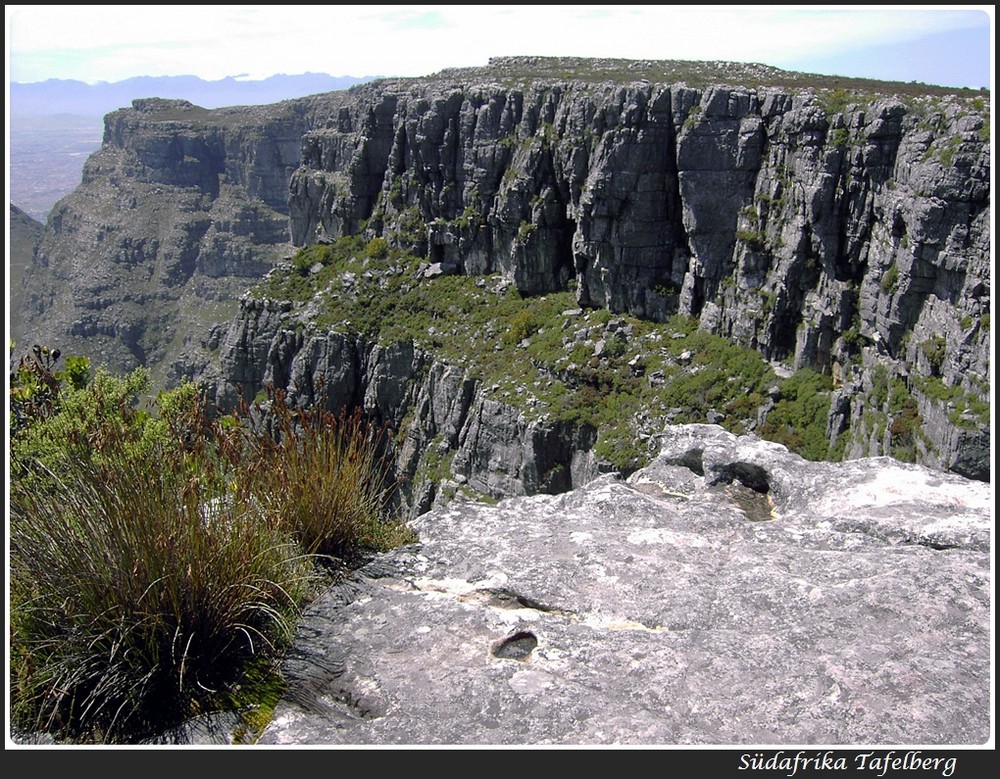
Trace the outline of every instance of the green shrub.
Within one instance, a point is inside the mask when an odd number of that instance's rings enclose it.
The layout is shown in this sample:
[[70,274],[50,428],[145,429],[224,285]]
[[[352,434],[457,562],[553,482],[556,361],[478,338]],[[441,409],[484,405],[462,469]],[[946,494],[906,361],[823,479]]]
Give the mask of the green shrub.
[[[137,398],[148,390],[149,378],[146,370],[138,369],[126,377],[118,377],[100,368],[87,385],[78,389],[67,385],[59,374],[52,374],[57,387],[52,407],[32,418],[23,420],[11,438],[12,478],[25,478],[37,484],[51,480],[49,473],[57,474],[64,463],[85,464],[99,464],[105,450],[127,447],[138,457],[144,445],[144,427],[150,415],[136,407]],[[44,466],[41,470],[34,463]]]
[[764,248],[766,244],[766,237],[760,230],[736,230],[736,239],[746,244],[755,250],[760,250]]
[[[990,424],[990,403],[981,399],[974,394],[966,392],[960,385],[948,385],[942,378],[935,376],[920,376],[913,379],[917,389],[928,398],[949,409],[948,414],[949,419],[955,426],[972,429],[979,425],[986,427]],[[988,385],[983,388],[988,395]]]
[[461,215],[454,220],[454,225],[460,229],[465,229],[477,225],[483,221],[483,216],[473,205],[466,205]]
[[509,324],[509,330],[505,333],[504,340],[509,344],[518,344],[533,334],[538,330],[539,324],[533,311],[527,308],[523,308],[513,313],[508,320]]
[[844,112],[850,103],[852,97],[850,92],[846,89],[842,87],[836,87],[828,90],[824,90],[821,94],[822,105],[826,113],[830,115]]
[[383,259],[388,256],[389,250],[389,244],[384,238],[378,237],[374,237],[365,245],[365,254],[368,258],[378,260]]
[[935,335],[920,344],[921,350],[932,369],[935,373],[940,370],[946,355],[946,349],[947,343],[945,338],[939,335]]
[[961,136],[951,136],[938,151],[938,159],[941,164],[946,167],[950,167],[952,164],[956,155],[962,144],[963,140]]
[[830,451],[830,443],[826,434],[831,401],[832,382],[830,378],[804,367],[781,384],[781,398],[769,413],[759,432],[762,438],[780,443],[809,460],[826,460]]
[[627,345],[624,339],[614,337],[607,340],[604,354],[611,359],[620,359],[627,353]]
[[78,389],[56,381],[57,404],[25,422],[13,441],[10,495],[10,580],[11,712],[18,729],[47,731],[63,739],[125,743],[154,734],[202,711],[245,705],[288,637],[316,574],[311,555],[339,554],[344,557],[413,540],[412,532],[385,516],[391,485],[385,472],[389,442],[365,425],[359,414],[336,416],[316,408],[293,412],[275,392],[269,396],[268,408],[241,406],[229,416],[210,413],[193,384],[160,395],[158,417],[135,407],[149,380],[142,371],[118,378],[100,370],[88,384]]
[[307,274],[313,266],[318,261],[314,251],[299,251],[293,258],[292,263],[296,271],[303,275]]
[[606,462],[623,474],[630,474],[643,465],[648,459],[648,452],[644,450],[642,443],[637,437],[631,423],[637,412],[641,410],[641,401],[631,393],[625,392],[612,392],[601,399],[603,423],[600,429],[600,434],[594,448],[594,453],[602,462]]
[[411,246],[418,245],[426,239],[426,225],[417,207],[412,206],[397,214],[392,225],[390,236],[395,243],[401,246]]
[[845,128],[838,128],[833,131],[830,137],[830,141],[833,146],[839,148],[843,148],[847,146],[849,141],[849,131]]
[[883,292],[889,294],[893,294],[897,290],[899,281],[899,270],[897,265],[893,263],[887,270],[880,283],[880,287]]
[[516,239],[519,244],[526,243],[529,238],[537,229],[537,225],[526,220],[522,220],[519,225]]
[[889,425],[891,455],[904,462],[915,462],[917,453],[917,440],[923,421],[919,413],[917,404],[903,380],[895,377],[890,384],[890,405],[891,421]]
[[671,340],[667,348],[676,357],[683,352],[693,352],[691,368],[682,370],[669,379],[662,391],[662,400],[669,407],[678,408],[679,412],[673,421],[680,423],[704,422],[709,411],[714,409],[728,417],[722,425],[735,432],[742,432],[742,426],[749,416],[753,416],[762,400],[764,385],[774,376],[767,362],[756,352],[733,344],[721,337],[699,330],[689,330],[697,324],[680,316],[671,320],[672,329],[687,333],[685,338]]
[[883,364],[877,364],[871,371],[871,381],[872,387],[869,398],[875,409],[882,410],[889,399],[889,388],[890,384],[888,370]]

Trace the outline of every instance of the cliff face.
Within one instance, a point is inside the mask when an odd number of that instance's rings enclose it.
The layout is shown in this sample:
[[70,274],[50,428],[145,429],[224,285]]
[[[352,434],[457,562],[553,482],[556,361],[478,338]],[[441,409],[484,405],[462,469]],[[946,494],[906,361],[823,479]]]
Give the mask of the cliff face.
[[[851,430],[846,456],[909,450],[923,461],[988,479],[988,381],[990,281],[990,167],[988,108],[983,101],[912,97],[861,97],[845,90],[709,87],[699,90],[676,84],[562,81],[505,87],[499,70],[473,78],[378,84],[361,89],[327,126],[305,135],[301,168],[292,176],[289,206],[294,244],[363,230],[389,238],[469,274],[502,273],[528,296],[576,285],[579,303],[659,320],[678,312],[699,318],[700,325],[795,368],[808,366],[832,375],[838,390],[829,436]],[[915,412],[924,422],[916,437],[904,427]]]
[[287,181],[299,162],[300,138],[341,94],[333,93],[330,97],[292,101],[269,106],[208,111],[183,101],[143,100],[106,116],[103,147],[88,159],[79,189],[54,207],[39,244],[36,259],[25,280],[25,329],[33,342],[58,344],[63,351],[87,354],[119,371],[142,365],[153,367],[161,380],[173,381],[191,375],[207,361],[205,343],[212,343],[210,327],[233,316],[240,293],[273,266],[287,244]]
[[411,517],[429,510],[436,502],[448,502],[457,492],[493,498],[543,493],[556,494],[587,482],[599,472],[590,454],[597,432],[589,427],[562,424],[527,414],[494,398],[461,368],[448,364],[407,343],[384,345],[359,336],[302,328],[289,303],[246,299],[221,344],[217,402],[224,407],[231,407],[240,391],[247,397],[266,385],[289,389],[292,402],[303,406],[318,402],[333,409],[361,406],[369,419],[395,430],[400,510]]
[[23,335],[20,314],[23,310],[22,289],[22,280],[25,273],[32,264],[35,251],[43,229],[43,225],[31,217],[12,202],[9,207],[9,228],[8,263],[10,335],[15,344],[21,344]]
[[[889,453],[981,479],[989,479],[990,167],[988,105],[983,97],[894,95],[882,85],[870,95],[835,85],[721,86],[726,81],[764,84],[768,73],[714,70],[703,87],[640,62],[583,75],[587,62],[558,74],[550,61],[499,60],[480,70],[446,72],[427,79],[379,82],[339,93],[262,108],[207,111],[177,102],[142,101],[107,118],[104,148],[89,161],[83,186],[54,210],[28,282],[29,315],[39,339],[103,358],[116,367],[159,364],[167,377],[212,376],[222,400],[232,400],[236,385],[252,393],[271,380],[306,396],[324,380],[328,395],[363,402],[386,420],[422,420],[412,443],[428,468],[433,444],[463,479],[505,467],[525,492],[564,489],[595,468],[587,454],[594,431],[576,427],[529,434],[518,411],[497,409],[470,376],[426,353],[308,330],[308,316],[247,301],[226,333],[210,324],[230,317],[238,295],[286,249],[357,233],[410,249],[452,273],[502,276],[526,296],[573,288],[579,304],[661,321],[678,312],[788,368],[812,367],[831,376],[836,387],[826,433],[846,457]],[[508,449],[491,457],[487,439],[526,449],[526,460]],[[559,441],[557,463],[536,459]],[[474,428],[481,443],[460,453]],[[482,481],[488,494],[511,494]]]

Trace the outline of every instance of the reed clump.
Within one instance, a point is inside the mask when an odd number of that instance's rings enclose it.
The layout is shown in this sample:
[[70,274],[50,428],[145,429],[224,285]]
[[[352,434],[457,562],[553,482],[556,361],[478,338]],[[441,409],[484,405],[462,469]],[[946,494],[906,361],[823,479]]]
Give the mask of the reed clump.
[[[356,412],[289,408],[280,392],[272,391],[267,404],[244,404],[225,416],[210,408],[192,384],[162,395],[156,415],[137,409],[136,399],[148,381],[142,372],[119,378],[100,372],[75,386],[40,361],[26,367],[24,362],[10,374],[13,388],[26,376],[17,434],[11,442],[10,547],[11,722],[20,732],[46,732],[64,741],[133,742],[148,738],[191,717],[211,711],[253,706],[254,684],[273,689],[279,654],[291,639],[301,609],[322,579],[318,560],[349,557],[413,540],[412,532],[386,514],[394,485],[388,467],[391,439]],[[45,403],[31,403],[31,392],[45,392]]]

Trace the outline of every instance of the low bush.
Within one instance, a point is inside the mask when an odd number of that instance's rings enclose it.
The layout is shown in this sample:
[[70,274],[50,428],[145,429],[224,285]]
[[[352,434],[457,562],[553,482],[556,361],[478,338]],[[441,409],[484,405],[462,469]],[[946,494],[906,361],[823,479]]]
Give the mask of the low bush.
[[849,131],[845,128],[837,128],[832,131],[830,135],[830,141],[832,145],[838,148],[842,148],[847,146],[849,142]]
[[807,368],[803,368],[781,383],[781,398],[769,413],[758,431],[762,438],[779,443],[810,460],[818,461],[828,459],[832,443],[827,437],[827,424],[831,403],[832,379]]
[[[38,369],[49,394],[44,413],[26,420],[11,445],[10,526],[10,578],[11,714],[18,730],[48,732],[63,740],[129,742],[150,736],[202,712],[242,707],[253,700],[255,686],[274,687],[266,672],[287,640],[318,576],[318,555],[350,556],[414,539],[406,527],[385,517],[392,486],[384,462],[392,443],[355,414],[289,409],[274,391],[265,405],[242,405],[225,417],[211,411],[193,384],[161,395],[157,417],[134,407],[148,383],[142,371],[121,378],[99,371],[86,386],[76,387],[48,365]],[[11,388],[23,389],[15,371]]]
[[369,258],[379,260],[384,259],[388,256],[390,247],[387,241],[381,237],[374,237],[365,244],[365,255]]
[[140,459],[124,451],[106,454],[99,469],[68,464],[47,490],[32,489],[26,481],[11,483],[11,615],[13,684],[11,694],[13,720],[24,729],[53,733],[63,738],[115,742],[147,737],[202,710],[227,705],[226,697],[249,662],[282,646],[290,635],[309,579],[309,563],[289,537],[251,505],[207,495],[164,449]]
[[893,264],[887,270],[880,282],[880,287],[882,291],[888,294],[894,294],[898,288],[899,280],[899,270],[897,265]]
[[529,309],[525,308],[517,311],[509,318],[509,328],[504,335],[504,341],[509,344],[518,344],[533,334],[538,330],[539,326],[536,315]]
[[937,375],[944,361],[946,354],[947,341],[943,336],[936,334],[930,338],[920,343],[920,348],[930,367],[933,375]]

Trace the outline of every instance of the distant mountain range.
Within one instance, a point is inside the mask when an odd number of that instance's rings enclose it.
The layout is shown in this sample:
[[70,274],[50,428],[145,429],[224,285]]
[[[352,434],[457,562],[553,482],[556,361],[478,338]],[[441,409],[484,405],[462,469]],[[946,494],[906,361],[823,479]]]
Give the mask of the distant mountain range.
[[137,77],[114,83],[102,82],[93,85],[74,80],[52,79],[43,82],[10,84],[10,112],[18,116],[44,116],[64,113],[85,116],[103,116],[110,111],[130,106],[132,99],[146,97],[181,98],[206,108],[240,105],[261,105],[297,97],[344,89],[359,83],[374,80],[374,76],[356,77],[345,76],[337,77],[315,72],[297,75],[277,75],[261,80],[244,80],[234,76],[210,82],[194,76]]

